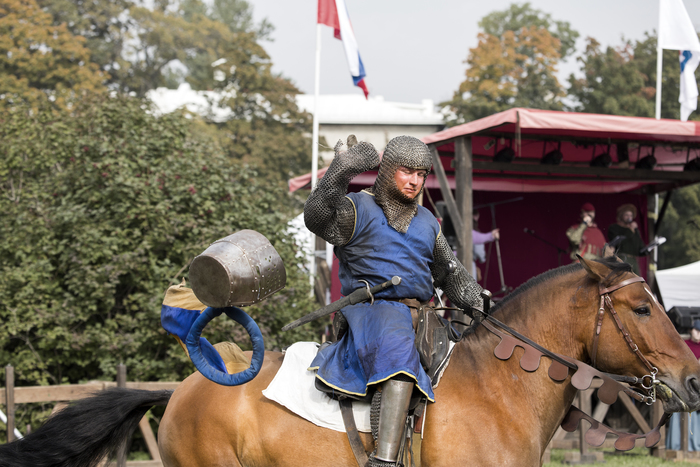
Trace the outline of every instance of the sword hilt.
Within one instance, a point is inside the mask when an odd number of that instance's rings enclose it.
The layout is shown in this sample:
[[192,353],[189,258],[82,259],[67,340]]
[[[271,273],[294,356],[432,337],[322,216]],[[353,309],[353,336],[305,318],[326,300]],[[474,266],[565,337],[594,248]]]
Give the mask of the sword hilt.
[[401,284],[401,278],[398,276],[394,276],[389,280],[370,288],[369,287],[357,289],[347,296],[340,299],[317,310],[282,327],[283,332],[289,330],[316,319],[330,314],[343,308],[349,305],[353,305],[367,300],[373,297],[377,293],[391,286],[395,286]]

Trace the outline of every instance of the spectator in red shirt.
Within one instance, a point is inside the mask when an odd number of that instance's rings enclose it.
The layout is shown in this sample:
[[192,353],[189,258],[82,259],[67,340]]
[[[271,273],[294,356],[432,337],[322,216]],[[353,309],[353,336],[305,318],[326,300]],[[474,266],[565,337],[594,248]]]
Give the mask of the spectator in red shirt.
[[606,242],[603,234],[594,221],[595,217],[595,207],[590,203],[586,203],[581,207],[580,216],[580,222],[572,226],[566,231],[566,235],[569,241],[571,249],[571,260],[578,262],[577,255],[579,255],[585,259],[595,259],[601,257],[603,253],[603,249]]
[[[674,413],[669,421],[667,425],[666,448],[673,450],[681,450],[681,418],[680,413]],[[696,412],[691,412],[687,433],[688,439],[688,449],[691,451],[700,451],[700,415]],[[700,320],[695,320],[690,333],[691,338],[685,341],[695,356],[700,360]]]
[[690,339],[685,341],[697,359],[698,358],[700,361],[700,320],[695,320],[693,326],[691,330]]

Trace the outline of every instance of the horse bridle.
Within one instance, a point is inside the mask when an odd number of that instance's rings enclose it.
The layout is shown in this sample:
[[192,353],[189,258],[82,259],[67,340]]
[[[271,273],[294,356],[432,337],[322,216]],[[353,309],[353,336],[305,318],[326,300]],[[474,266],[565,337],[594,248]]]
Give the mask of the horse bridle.
[[656,378],[658,371],[641,352],[638,347],[633,341],[629,333],[620,319],[618,314],[615,309],[609,294],[628,285],[639,282],[644,282],[643,277],[634,277],[623,281],[610,287],[604,288],[602,284],[599,284],[600,305],[597,316],[597,324],[595,330],[592,350],[591,355],[592,366],[596,367],[596,357],[600,333],[605,313],[606,304],[618,328],[624,337],[630,348],[638,357],[647,368],[650,373],[639,378],[635,377],[625,381],[634,384],[638,384],[650,394],[650,396],[642,396],[644,402],[648,405],[653,404],[656,400],[656,385],[660,383]]
[[[622,333],[631,350],[635,353],[649,370],[650,374],[641,377],[631,376],[633,377],[604,373],[615,381],[631,384],[638,384],[650,395],[646,395],[629,388],[625,388],[625,393],[636,400],[651,405],[656,401],[656,385],[662,382],[656,379],[658,369],[652,366],[639,349],[622,323],[614,307],[609,294],[628,285],[638,282],[644,282],[644,278],[636,276],[609,287],[605,288],[599,283],[599,293],[601,298],[597,323],[595,330],[592,352],[592,365],[595,369],[595,363],[599,337],[605,312],[606,303],[619,329]],[[481,312],[484,320],[483,324],[488,328],[487,321],[495,324],[523,342],[531,346],[550,358],[575,371],[579,367],[574,363],[544,348],[530,339],[511,328],[495,318],[488,313],[487,306],[485,312]],[[486,295],[482,294],[485,304],[489,303],[490,293]],[[455,322],[468,325],[459,321],[453,320]]]

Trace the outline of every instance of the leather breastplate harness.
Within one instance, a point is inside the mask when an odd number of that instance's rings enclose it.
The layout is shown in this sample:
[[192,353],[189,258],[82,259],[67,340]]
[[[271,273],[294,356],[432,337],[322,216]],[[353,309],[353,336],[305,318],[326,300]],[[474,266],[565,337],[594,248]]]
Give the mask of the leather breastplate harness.
[[[494,355],[501,360],[507,360],[512,356],[515,346],[521,346],[525,351],[520,361],[520,366],[526,371],[535,371],[539,366],[540,358],[544,355],[552,359],[548,374],[554,381],[564,381],[569,374],[570,369],[575,372],[571,377],[571,384],[580,391],[589,388],[594,377],[600,378],[604,383],[597,393],[601,401],[609,405],[616,401],[619,392],[623,392],[635,399],[650,405],[656,401],[656,386],[663,383],[656,379],[657,370],[641,352],[622,323],[608,294],[631,284],[645,281],[640,277],[634,277],[607,288],[600,286],[599,291],[601,298],[591,355],[592,364],[595,365],[599,337],[605,312],[606,305],[630,348],[649,370],[650,374],[640,377],[632,377],[603,373],[591,366],[572,358],[559,355],[544,348],[486,313],[482,324],[491,332],[500,337],[501,341],[494,350]],[[645,438],[645,447],[653,447],[660,439],[660,427],[664,425],[671,415],[665,413],[655,428],[648,433],[641,435],[616,431],[602,424],[573,406],[571,406],[561,425],[568,432],[574,431],[583,418],[592,424],[586,434],[586,441],[593,446],[600,446],[608,433],[619,437],[615,444],[616,449],[624,451],[634,448],[636,439]],[[640,385],[647,395],[631,388],[623,386],[619,382]],[[503,332],[495,327],[497,326],[508,333]]]

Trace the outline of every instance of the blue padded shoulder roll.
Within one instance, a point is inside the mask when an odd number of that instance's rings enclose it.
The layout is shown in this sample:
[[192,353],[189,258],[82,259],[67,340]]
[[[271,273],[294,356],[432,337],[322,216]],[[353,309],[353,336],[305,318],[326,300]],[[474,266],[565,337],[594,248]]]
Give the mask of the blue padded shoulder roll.
[[[261,368],[264,357],[264,343],[260,329],[253,319],[242,310],[236,307],[216,308],[208,307],[198,317],[190,329],[186,342],[187,348],[191,359],[198,371],[208,379],[220,385],[231,386],[241,385],[250,381],[257,375]],[[231,375],[214,368],[205,358],[200,347],[200,339],[203,328],[212,320],[223,312],[238,323],[244,326],[250,337],[253,347],[253,353],[250,366],[247,370]]]

